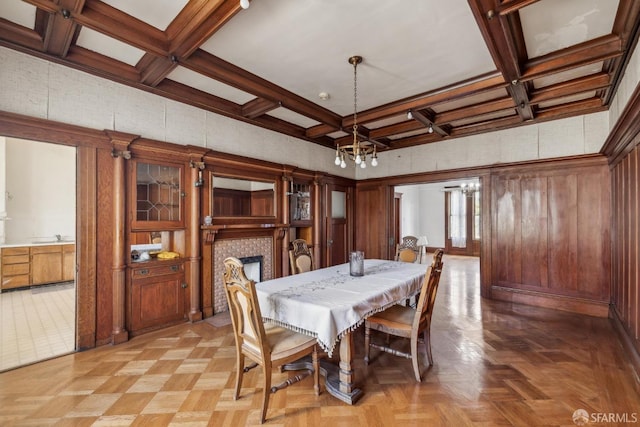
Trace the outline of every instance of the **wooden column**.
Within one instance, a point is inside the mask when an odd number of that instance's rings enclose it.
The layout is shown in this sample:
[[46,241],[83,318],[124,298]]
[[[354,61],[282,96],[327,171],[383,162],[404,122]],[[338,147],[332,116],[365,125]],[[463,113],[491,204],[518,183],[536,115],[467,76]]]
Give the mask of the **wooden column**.
[[114,160],[113,193],[113,221],[112,276],[113,297],[112,302],[113,307],[112,320],[113,324],[112,331],[112,344],[118,344],[128,340],[128,332],[125,326],[125,319],[126,297],[125,293],[126,283],[126,265],[125,226],[126,212],[125,208],[126,198],[126,175],[125,160],[131,159],[131,154],[128,150],[129,144],[139,136],[117,132],[106,131],[111,140],[112,147],[112,156]]
[[190,164],[190,181],[194,187],[191,193],[188,221],[188,228],[189,240],[188,252],[189,274],[188,278],[190,307],[188,316],[191,322],[202,320],[203,316],[201,308],[200,293],[201,295],[200,264],[202,259],[200,251],[200,222],[201,188],[209,188],[205,184],[203,177],[203,172],[206,164],[201,160],[204,153],[192,153]]

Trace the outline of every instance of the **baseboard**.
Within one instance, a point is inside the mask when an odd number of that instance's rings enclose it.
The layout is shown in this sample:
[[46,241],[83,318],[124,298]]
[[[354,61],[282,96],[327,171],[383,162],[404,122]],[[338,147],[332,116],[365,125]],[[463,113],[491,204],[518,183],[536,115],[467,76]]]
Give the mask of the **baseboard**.
[[605,318],[609,316],[609,308],[607,302],[598,301],[539,292],[498,286],[491,286],[491,299],[511,302],[547,308]]
[[629,334],[613,305],[610,305],[609,313],[609,317],[619,338],[625,354],[628,356],[631,367],[635,377],[637,389],[640,389],[640,355],[632,338]]

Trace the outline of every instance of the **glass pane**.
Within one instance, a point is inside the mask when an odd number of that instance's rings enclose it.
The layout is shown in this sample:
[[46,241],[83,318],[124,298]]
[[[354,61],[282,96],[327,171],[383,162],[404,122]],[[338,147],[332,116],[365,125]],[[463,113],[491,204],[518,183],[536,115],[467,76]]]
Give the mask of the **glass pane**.
[[480,198],[480,191],[474,193],[473,207],[474,215],[473,222],[474,226],[473,231],[473,240],[479,240],[481,239],[480,235],[481,231],[481,219],[480,215],[481,211]]
[[338,191],[332,191],[331,196],[332,209],[331,216],[333,218],[346,218],[346,193]]
[[171,166],[143,163],[136,163],[137,196],[136,219],[140,221],[180,221],[180,168]]
[[466,248],[466,197],[464,193],[456,190],[449,193],[449,237],[452,243],[452,246],[457,247]]

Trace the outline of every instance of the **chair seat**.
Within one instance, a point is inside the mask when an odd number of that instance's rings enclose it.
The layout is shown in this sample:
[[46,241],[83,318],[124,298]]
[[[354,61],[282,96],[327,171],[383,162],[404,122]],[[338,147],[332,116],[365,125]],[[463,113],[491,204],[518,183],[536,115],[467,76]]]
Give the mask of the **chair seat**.
[[266,339],[271,349],[271,356],[272,360],[278,360],[286,358],[303,350],[312,347],[317,344],[317,339],[308,335],[292,331],[292,330],[267,323],[265,325]]
[[366,320],[372,329],[377,329],[375,324],[397,331],[406,331],[410,333],[416,312],[416,310],[409,307],[398,305],[394,305],[383,311],[371,316]]

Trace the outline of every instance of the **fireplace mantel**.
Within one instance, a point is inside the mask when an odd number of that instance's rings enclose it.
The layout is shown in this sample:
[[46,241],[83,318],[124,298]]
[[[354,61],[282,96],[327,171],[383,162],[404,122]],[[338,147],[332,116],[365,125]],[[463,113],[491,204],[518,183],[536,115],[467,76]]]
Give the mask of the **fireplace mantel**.
[[211,245],[215,240],[227,238],[257,237],[270,236],[281,239],[284,238],[285,232],[290,225],[285,224],[263,223],[258,224],[230,224],[220,225],[200,226],[203,233],[203,243]]

